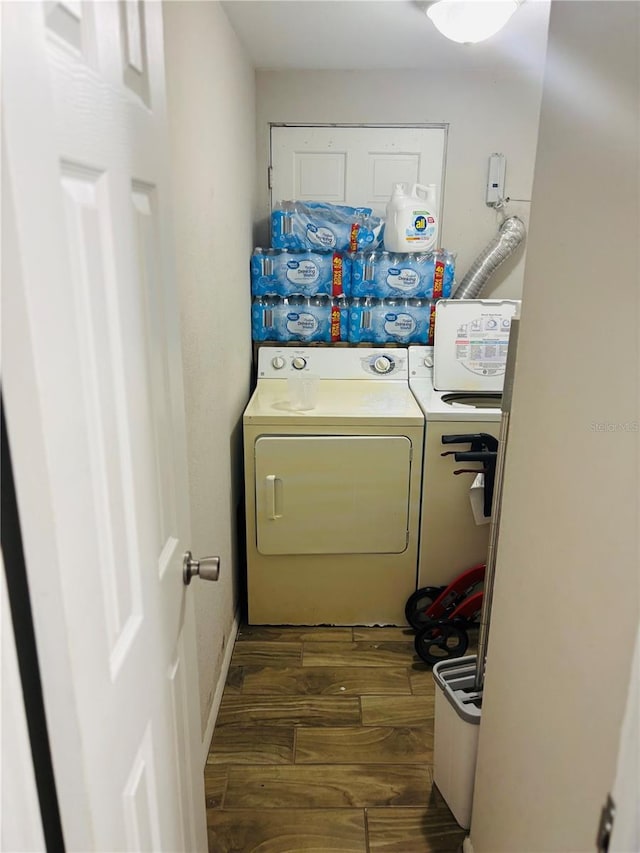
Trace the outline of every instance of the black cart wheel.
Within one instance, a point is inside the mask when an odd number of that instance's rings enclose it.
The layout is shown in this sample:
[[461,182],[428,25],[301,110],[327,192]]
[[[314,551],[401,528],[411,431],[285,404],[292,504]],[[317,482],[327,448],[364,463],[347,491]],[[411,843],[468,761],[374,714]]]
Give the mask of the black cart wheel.
[[432,665],[446,659],[459,657],[463,656],[467,649],[469,640],[466,631],[458,625],[445,620],[441,620],[424,627],[415,637],[415,649],[420,658],[427,663]]
[[445,587],[428,586],[417,590],[411,594],[406,603],[405,608],[405,617],[410,626],[417,631],[421,630],[427,622],[434,621],[427,616],[426,612],[434,601],[436,600]]

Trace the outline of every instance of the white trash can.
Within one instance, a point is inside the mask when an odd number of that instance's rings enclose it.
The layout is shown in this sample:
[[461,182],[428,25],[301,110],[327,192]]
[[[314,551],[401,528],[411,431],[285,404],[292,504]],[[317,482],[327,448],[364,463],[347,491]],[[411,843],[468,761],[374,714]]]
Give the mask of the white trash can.
[[434,665],[433,674],[436,683],[434,735],[434,781],[460,827],[468,830],[470,826],[481,710],[482,691],[475,691],[476,655],[460,658],[444,660]]

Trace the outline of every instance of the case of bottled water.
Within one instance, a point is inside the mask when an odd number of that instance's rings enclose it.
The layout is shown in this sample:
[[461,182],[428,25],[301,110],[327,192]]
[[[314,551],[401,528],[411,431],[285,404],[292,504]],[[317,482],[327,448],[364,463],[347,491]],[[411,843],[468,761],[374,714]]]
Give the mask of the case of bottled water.
[[289,296],[294,294],[340,296],[348,295],[350,288],[352,261],[351,256],[340,252],[315,252],[311,251],[295,252],[284,249],[271,249],[255,248],[251,261],[251,280],[252,296],[273,294],[281,296]]
[[351,298],[349,314],[348,340],[353,343],[365,343],[382,344],[390,342],[405,344],[427,344],[429,339],[431,308],[432,303],[427,299],[413,298],[405,299],[401,298],[383,299],[373,297]]
[[331,297],[327,295],[306,296],[298,294],[291,296],[254,296],[252,306],[252,336],[254,341],[267,341],[338,342],[347,340],[348,332],[349,309],[347,300],[345,296]]
[[380,298],[416,297],[426,299],[450,298],[455,272],[455,255],[445,250],[440,249],[429,253],[412,253],[396,254],[385,251],[359,252],[354,255],[351,280],[351,295],[355,297],[370,296]]
[[383,221],[373,214],[371,208],[353,208],[348,206],[308,201],[283,201],[271,213],[271,244],[273,248],[301,251],[309,249],[317,251],[337,251],[344,252],[378,248],[382,239]]

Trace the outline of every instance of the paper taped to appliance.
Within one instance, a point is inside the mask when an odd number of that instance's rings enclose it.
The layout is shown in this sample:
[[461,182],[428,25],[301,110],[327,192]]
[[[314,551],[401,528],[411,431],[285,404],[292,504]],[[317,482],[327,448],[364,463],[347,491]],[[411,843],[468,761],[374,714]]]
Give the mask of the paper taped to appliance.
[[474,479],[470,487],[469,496],[474,519],[476,525],[483,525],[490,523],[491,517],[485,517],[484,512],[484,493],[485,489],[483,473],[478,473]]

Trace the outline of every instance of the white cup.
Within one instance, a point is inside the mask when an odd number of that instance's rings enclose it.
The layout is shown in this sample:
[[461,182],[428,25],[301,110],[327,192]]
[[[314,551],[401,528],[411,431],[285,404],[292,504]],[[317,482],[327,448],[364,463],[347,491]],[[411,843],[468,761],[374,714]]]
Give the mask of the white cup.
[[301,411],[314,409],[316,405],[319,383],[319,377],[311,374],[290,375],[287,380],[289,405],[292,409]]

